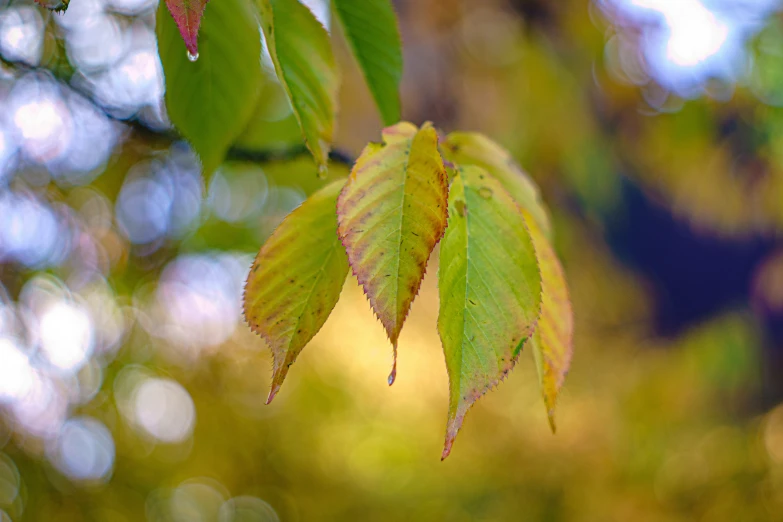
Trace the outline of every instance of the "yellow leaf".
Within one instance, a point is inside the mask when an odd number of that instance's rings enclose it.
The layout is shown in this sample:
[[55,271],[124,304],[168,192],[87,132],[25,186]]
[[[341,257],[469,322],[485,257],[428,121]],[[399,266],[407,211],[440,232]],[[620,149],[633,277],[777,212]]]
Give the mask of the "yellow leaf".
[[346,181],[338,180],[318,191],[284,219],[262,247],[250,271],[245,288],[244,305],[245,317],[252,330],[258,333],[269,343],[273,356],[273,378],[268,404],[279,390],[291,365],[305,346],[321,328],[337,302],[348,272],[348,264],[345,251],[337,236],[336,207],[337,196]]
[[358,159],[338,200],[338,230],[354,272],[368,297],[374,311],[382,323],[393,345],[394,361],[388,384],[393,384],[396,373],[397,340],[408,311],[417,293],[432,250],[443,234],[447,217],[447,176],[438,149],[437,132],[427,123],[420,129],[403,122],[383,131],[385,144],[369,144]]
[[540,384],[552,431],[555,431],[554,411],[558,394],[563,384],[571,362],[573,351],[573,313],[563,269],[551,245],[530,213],[524,212],[536,252],[542,281],[542,309],[537,328],[532,338],[532,347],[538,371]]

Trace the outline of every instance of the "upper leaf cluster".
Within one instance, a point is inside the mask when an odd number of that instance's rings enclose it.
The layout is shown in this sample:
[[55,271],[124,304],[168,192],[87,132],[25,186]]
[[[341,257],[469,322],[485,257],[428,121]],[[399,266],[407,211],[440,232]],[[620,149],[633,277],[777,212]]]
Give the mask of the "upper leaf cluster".
[[[222,0],[209,3],[205,0],[166,0],[160,4],[157,19],[158,46],[166,80],[166,103],[171,121],[199,154],[206,174],[215,170],[223,160],[228,149],[248,127],[264,81],[262,70],[260,29],[277,78],[285,91],[307,147],[312,154],[321,175],[325,177],[329,152],[335,127],[339,78],[328,32],[308,8],[297,0]],[[400,38],[395,16],[390,0],[334,0],[334,7],[385,123],[392,124],[400,119],[399,83],[402,75],[402,58]]]

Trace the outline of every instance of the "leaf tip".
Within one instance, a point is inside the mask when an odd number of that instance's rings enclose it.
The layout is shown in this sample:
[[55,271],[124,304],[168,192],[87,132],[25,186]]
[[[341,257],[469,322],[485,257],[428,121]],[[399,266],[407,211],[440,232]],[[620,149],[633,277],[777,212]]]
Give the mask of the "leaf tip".
[[397,344],[396,339],[393,343],[393,360],[392,369],[388,377],[387,381],[389,386],[393,385],[396,379],[397,371]]
[[193,4],[190,4],[175,0],[166,0],[166,5],[176,24],[187,50],[188,56],[192,61],[196,61],[192,57],[198,57],[198,34],[200,27],[202,16],[208,0],[204,0]]
[[282,383],[273,383],[272,387],[268,396],[265,403],[267,405],[269,405],[275,397],[280,389]]
[[273,374],[270,392],[265,404],[269,405],[276,396],[281,388],[284,381],[287,375],[289,368],[293,362],[286,363],[287,358],[279,361],[275,354],[275,350],[273,348],[273,356],[274,360],[273,365]]
[[453,443],[453,439],[449,439],[451,440],[447,440],[446,444],[444,447],[441,458],[441,461],[444,461],[450,454]]
[[446,437],[442,454],[441,461],[445,460],[450,455],[454,442],[462,424],[469,405],[466,404],[461,406],[456,412],[455,414],[450,414],[447,426]]
[[548,410],[548,420],[550,428],[552,432],[552,434],[556,434],[556,423],[555,421],[554,410],[549,409],[551,410]]
[[194,62],[198,59],[199,55],[198,48],[198,43],[197,36],[192,36],[194,37],[184,38],[184,42],[187,50],[187,54],[186,55],[189,61]]
[[[451,422],[449,428],[447,431],[446,439],[444,445],[443,451],[441,457],[441,461],[445,460],[450,454],[459,428],[458,426],[452,429]],[[461,419],[460,422],[461,425]]]

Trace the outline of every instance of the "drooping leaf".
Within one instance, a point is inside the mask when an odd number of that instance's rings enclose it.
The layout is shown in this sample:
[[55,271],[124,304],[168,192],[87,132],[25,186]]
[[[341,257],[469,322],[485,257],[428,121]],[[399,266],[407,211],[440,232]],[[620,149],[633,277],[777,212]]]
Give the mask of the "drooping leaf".
[[308,8],[296,0],[254,0],[261,14],[261,22],[267,45],[278,76],[288,95],[294,113],[301,128],[306,145],[313,155],[321,173],[325,172],[335,124],[337,100],[338,77],[328,33]]
[[542,295],[541,315],[535,332],[531,340],[531,345],[538,371],[540,384],[552,431],[555,431],[554,411],[558,394],[563,384],[570,365],[573,352],[572,340],[573,336],[573,313],[563,269],[557,256],[545,235],[529,213],[524,213],[536,252],[541,275]]
[[165,0],[165,3],[178,28],[187,49],[191,56],[198,56],[198,35],[202,17],[205,8],[208,0]]
[[444,350],[450,385],[447,432],[442,459],[447,457],[468,410],[475,401],[500,382],[513,367],[525,342],[534,331],[541,305],[541,281],[532,240],[519,207],[501,184],[482,168],[475,166],[461,166],[450,187],[448,227],[441,243],[439,277],[440,310],[438,320],[438,329]]
[[390,0],[334,0],[335,9],[342,23],[348,40],[360,66],[383,120],[386,125],[391,125],[399,121],[401,113],[399,91],[399,86],[402,75],[402,58],[401,41],[395,12]]
[[508,151],[482,134],[469,132],[453,132],[447,136],[442,145],[444,158],[456,165],[475,165],[484,168],[496,179],[501,183],[522,208],[530,212],[545,234],[549,235],[551,229],[548,213],[536,185],[518,164]]
[[197,60],[191,61],[176,24],[161,1],[157,15],[158,48],[165,75],[166,87],[166,104],[171,121],[199,154],[205,174],[209,174],[220,165],[228,148],[247,125],[257,101],[262,78],[260,62],[261,46],[259,31],[252,7],[247,0],[217,0],[209,3],[202,22],[200,54]]
[[291,365],[305,346],[321,328],[337,302],[349,269],[345,251],[337,235],[336,205],[337,197],[345,182],[338,180],[321,189],[285,218],[262,247],[250,271],[245,288],[244,305],[245,317],[252,330],[258,333],[268,342],[273,354],[273,381],[267,404],[271,401],[279,390]]
[[419,131],[411,124],[403,122],[384,131],[385,144],[369,144],[358,159],[338,200],[338,230],[354,272],[367,295],[374,311],[383,324],[394,348],[394,364],[388,383],[393,384],[396,373],[397,340],[411,304],[417,293],[432,250],[443,234],[447,217],[447,177],[437,146],[437,132],[427,123]]

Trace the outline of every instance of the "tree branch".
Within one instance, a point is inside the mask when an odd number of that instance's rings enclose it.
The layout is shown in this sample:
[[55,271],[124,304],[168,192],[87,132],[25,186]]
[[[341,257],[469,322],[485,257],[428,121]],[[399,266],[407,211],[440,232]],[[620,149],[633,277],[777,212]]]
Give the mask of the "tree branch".
[[[0,54],[0,64],[7,68],[20,73],[35,73],[51,75],[61,86],[66,87],[86,100],[95,107],[108,119],[124,125],[140,136],[153,140],[165,140],[170,142],[185,139],[172,128],[158,129],[152,127],[134,115],[127,118],[119,117],[96,100],[93,93],[87,86],[72,82],[68,79],[58,75],[52,70],[41,66],[29,64],[23,61],[11,60]],[[288,161],[310,154],[304,143],[297,143],[286,147],[263,148],[253,149],[242,147],[230,147],[225,159],[261,163]],[[355,158],[347,152],[335,149],[329,152],[329,159],[333,162],[351,167],[355,162]]]
[[[256,149],[250,149],[239,147],[234,147],[230,148],[227,154],[226,159],[252,162],[257,163],[264,163],[278,161],[287,161],[311,154],[304,144],[297,144],[284,148]],[[335,149],[329,152],[329,158],[332,162],[345,165],[350,167],[354,164],[355,160],[351,155],[343,151]]]

